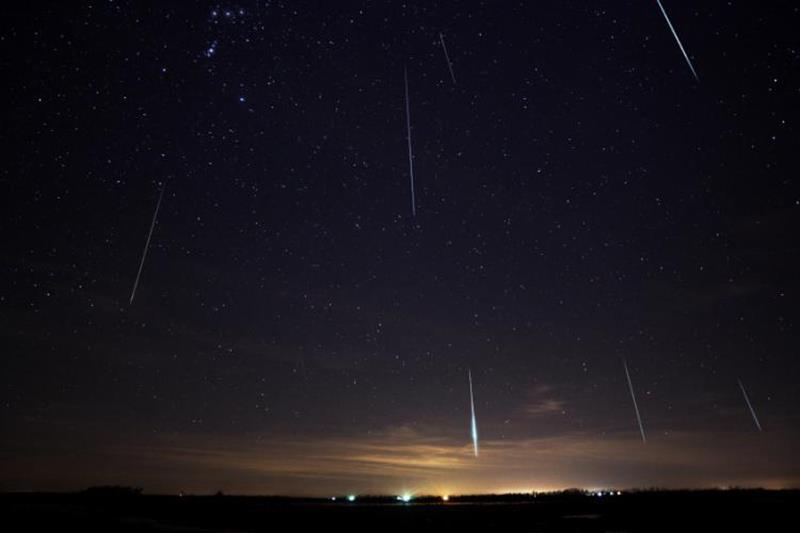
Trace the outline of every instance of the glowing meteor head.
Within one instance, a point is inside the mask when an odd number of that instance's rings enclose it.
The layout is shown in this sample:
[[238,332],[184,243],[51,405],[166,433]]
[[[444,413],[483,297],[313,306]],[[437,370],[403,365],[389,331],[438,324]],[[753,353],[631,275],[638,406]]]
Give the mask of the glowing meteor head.
[[397,496],[397,500],[406,503],[408,503],[412,498],[411,494],[407,493],[403,493],[402,495]]

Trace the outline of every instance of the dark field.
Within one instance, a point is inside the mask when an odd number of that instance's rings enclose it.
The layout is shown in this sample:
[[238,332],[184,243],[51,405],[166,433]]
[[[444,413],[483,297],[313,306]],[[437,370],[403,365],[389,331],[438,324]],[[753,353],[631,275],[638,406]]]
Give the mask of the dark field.
[[356,502],[232,496],[183,496],[76,494],[0,494],[0,509],[5,524],[14,524],[13,531],[302,531],[310,530],[363,531],[475,530],[483,527],[485,531],[618,531],[772,531],[793,529],[800,500],[799,491],[730,490],[726,491],[657,492],[652,491],[600,497],[580,494],[554,494],[534,496],[494,496],[453,498],[448,502],[430,500],[405,503],[377,498]]

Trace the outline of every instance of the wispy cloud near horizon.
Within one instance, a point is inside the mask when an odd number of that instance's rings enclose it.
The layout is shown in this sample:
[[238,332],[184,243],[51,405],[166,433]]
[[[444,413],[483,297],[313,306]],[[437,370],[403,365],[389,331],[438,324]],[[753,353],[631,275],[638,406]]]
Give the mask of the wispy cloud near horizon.
[[206,493],[219,486],[229,492],[321,496],[349,492],[386,494],[408,489],[418,493],[494,492],[510,490],[554,490],[572,487],[642,487],[641,479],[649,480],[646,486],[678,487],[744,485],[796,486],[800,480],[800,468],[787,472],[778,467],[792,451],[786,443],[798,442],[797,435],[782,435],[780,439],[739,438],[732,447],[730,435],[723,433],[673,433],[642,445],[635,430],[604,436],[582,432],[542,438],[484,440],[481,458],[474,459],[468,439],[461,442],[404,425],[361,436],[347,436],[310,440],[287,437],[184,435],[159,438],[150,443],[121,445],[108,452],[132,464],[147,464],[150,471],[193,472],[191,486],[182,485],[179,474],[173,480],[159,479],[158,486]]

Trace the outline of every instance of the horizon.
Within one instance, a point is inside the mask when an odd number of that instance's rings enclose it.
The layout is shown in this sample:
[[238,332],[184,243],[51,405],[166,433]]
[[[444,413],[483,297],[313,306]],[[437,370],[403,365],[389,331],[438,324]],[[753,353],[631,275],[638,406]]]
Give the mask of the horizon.
[[122,485],[99,485],[87,487],[81,490],[66,491],[13,490],[0,492],[7,495],[22,494],[82,495],[104,497],[123,497],[146,496],[185,498],[217,498],[221,497],[240,498],[253,498],[310,500],[343,504],[369,503],[375,500],[404,504],[419,503],[447,503],[459,500],[467,502],[476,498],[530,497],[531,498],[563,495],[595,498],[616,497],[654,493],[723,492],[800,492],[800,486],[776,488],[767,488],[759,486],[737,486],[678,488],[651,487],[607,488],[589,488],[571,487],[562,489],[502,492],[472,493],[421,493],[413,494],[400,492],[396,493],[345,493],[329,495],[300,495],[269,493],[226,493],[222,491],[169,493],[165,492],[148,492],[142,488]]

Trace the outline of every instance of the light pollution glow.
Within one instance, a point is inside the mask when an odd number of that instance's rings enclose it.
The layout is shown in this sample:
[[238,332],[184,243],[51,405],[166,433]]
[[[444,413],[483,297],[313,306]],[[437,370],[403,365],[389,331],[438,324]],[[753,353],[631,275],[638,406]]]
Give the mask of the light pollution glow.
[[[81,457],[16,458],[0,460],[0,466],[20,480],[11,490],[23,490],[31,486],[68,491],[111,481],[140,486],[153,493],[206,493],[222,490],[227,493],[304,495],[328,497],[335,494],[446,494],[528,492],[542,492],[572,488],[591,488],[760,486],[770,488],[797,487],[800,483],[800,469],[787,471],[785,467],[799,441],[797,434],[775,434],[773,439],[761,439],[757,433],[745,438],[719,432],[680,432],[642,444],[636,430],[604,436],[574,433],[559,436],[508,440],[484,440],[480,459],[475,461],[470,444],[439,436],[434,431],[397,427],[367,436],[311,439],[273,438],[256,435],[230,437],[182,434],[96,449]],[[73,479],[70,487],[56,484],[58,479]]]

